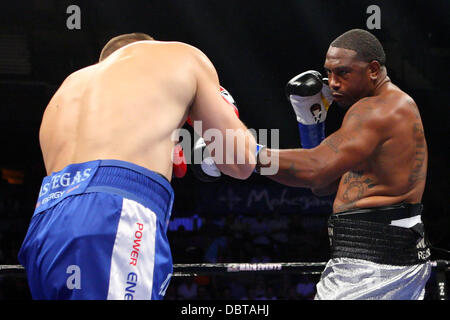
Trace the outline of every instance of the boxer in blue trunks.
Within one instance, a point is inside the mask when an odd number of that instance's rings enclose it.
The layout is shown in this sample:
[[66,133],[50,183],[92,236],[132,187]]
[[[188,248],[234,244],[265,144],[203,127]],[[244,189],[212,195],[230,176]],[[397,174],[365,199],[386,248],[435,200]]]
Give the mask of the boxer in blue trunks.
[[[174,171],[172,157],[175,144],[172,133],[181,127],[188,117],[193,121],[202,121],[201,135],[213,127],[221,132],[231,129],[245,142],[232,150],[224,149],[224,157],[233,158],[238,151],[246,157],[244,162],[218,162],[217,167],[222,173],[238,179],[245,179],[254,171],[256,141],[220,94],[219,80],[213,64],[200,50],[184,43],[157,41],[145,34],[134,33],[119,36],[110,40],[102,50],[99,62],[75,72],[65,80],[50,101],[44,113],[40,130],[40,142],[47,174],[43,180],[35,210],[19,254],[19,261],[25,268],[32,297],[36,299],[162,299],[169,283],[172,272],[172,258],[166,234],[174,198],[174,193],[170,183]],[[211,141],[206,141],[206,149]]]

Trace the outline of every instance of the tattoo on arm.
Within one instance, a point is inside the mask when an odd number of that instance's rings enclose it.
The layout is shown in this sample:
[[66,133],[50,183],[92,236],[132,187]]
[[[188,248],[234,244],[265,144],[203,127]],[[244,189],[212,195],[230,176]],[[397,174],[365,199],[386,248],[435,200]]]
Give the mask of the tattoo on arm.
[[323,144],[327,146],[333,151],[337,154],[338,152],[339,154],[339,147],[340,145],[344,140],[343,136],[341,134],[335,133],[323,141]]
[[[357,130],[361,129],[365,120],[370,118],[372,116],[372,112],[375,108],[373,104],[365,103],[366,104],[359,105],[358,108],[351,111],[346,115],[345,119],[347,122],[351,120],[353,126],[355,130]],[[369,99],[367,98],[365,99],[360,100],[360,102],[364,100]],[[383,102],[378,102],[381,103]]]
[[415,154],[413,167],[409,176],[408,180],[412,185],[418,181],[425,179],[425,173],[423,169],[423,165],[425,161],[426,157],[426,144],[423,130],[420,123],[413,123],[413,135],[415,146]]
[[408,104],[412,106],[414,114],[417,120],[418,119],[419,121],[420,117],[420,113],[418,108],[415,102],[411,100],[412,101],[408,101]]
[[290,175],[294,175],[294,177],[297,173],[298,171],[299,173],[300,169],[296,169],[295,167],[295,163],[293,162],[292,162],[289,167],[288,170],[287,170]]
[[[374,106],[370,104],[366,104],[361,106],[357,109],[350,112],[346,115],[345,120],[349,129],[356,132],[361,129],[364,123],[365,119],[370,118],[370,113],[374,108]],[[327,146],[333,151],[337,154],[339,151],[339,147],[344,141],[344,139],[351,140],[354,138],[350,135],[343,136],[345,135],[338,133],[334,133],[325,139],[322,143]]]
[[356,112],[352,112],[347,115],[347,122],[350,119],[352,119],[354,123],[356,120],[355,129],[361,129],[363,120],[363,116],[360,114]]

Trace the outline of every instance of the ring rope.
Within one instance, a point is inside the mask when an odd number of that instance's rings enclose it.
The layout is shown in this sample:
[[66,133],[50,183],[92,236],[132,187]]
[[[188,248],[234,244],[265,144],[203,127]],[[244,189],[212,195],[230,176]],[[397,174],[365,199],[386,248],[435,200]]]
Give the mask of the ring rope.
[[273,263],[211,263],[189,264],[174,264],[174,276],[186,276],[190,275],[194,276],[201,275],[209,275],[213,274],[254,272],[265,273],[276,273],[280,272],[287,273],[312,274],[321,274],[327,262],[275,262]]
[[[309,274],[321,274],[327,262],[274,262],[272,263],[205,263],[183,264],[174,264],[173,268],[174,270],[173,276],[191,276],[208,275],[228,273],[246,273],[250,272],[267,273],[286,273]],[[0,275],[10,273],[23,273],[25,268],[21,265],[0,265]],[[431,261],[431,267],[438,267],[442,270],[446,271],[450,271],[450,261],[444,260]]]
[[[314,275],[321,275],[326,264],[325,262],[281,262],[277,263],[208,263],[186,264],[174,264],[174,268],[173,277],[190,277],[194,276],[233,273],[247,273],[251,272],[266,273],[290,273]],[[436,269],[436,279],[438,300],[447,300],[447,284],[445,272],[450,271],[450,261],[446,260],[437,260],[430,263],[432,267]],[[26,277],[25,270],[22,265],[0,265],[0,277],[6,274],[13,274],[20,277]]]

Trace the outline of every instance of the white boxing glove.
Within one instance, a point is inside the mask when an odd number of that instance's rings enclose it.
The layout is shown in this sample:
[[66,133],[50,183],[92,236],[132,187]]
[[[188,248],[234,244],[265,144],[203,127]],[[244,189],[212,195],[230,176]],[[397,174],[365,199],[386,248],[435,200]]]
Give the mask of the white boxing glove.
[[319,72],[311,70],[302,73],[296,76],[289,81],[286,86],[286,94],[295,112],[299,128],[302,148],[315,148],[325,137],[325,121],[328,109],[332,102],[332,98],[331,91]]

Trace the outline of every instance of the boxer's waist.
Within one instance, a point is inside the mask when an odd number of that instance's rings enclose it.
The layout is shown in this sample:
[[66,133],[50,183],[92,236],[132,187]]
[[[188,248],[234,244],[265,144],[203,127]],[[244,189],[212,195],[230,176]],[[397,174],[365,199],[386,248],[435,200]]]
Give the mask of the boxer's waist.
[[419,218],[423,209],[423,205],[420,203],[413,204],[409,203],[402,203],[394,205],[377,207],[366,208],[362,208],[350,210],[334,214],[334,217],[338,219],[343,218],[347,219],[367,221],[380,223],[385,224],[390,224],[395,225],[402,222],[401,219],[404,222],[414,220],[414,217]]
[[169,218],[171,212],[174,196],[173,189],[168,180],[160,174],[137,165],[128,162],[117,160],[96,160],[87,162],[69,165],[62,170],[44,178],[40,190],[39,195],[34,214],[40,213],[54,206],[67,197],[84,193],[98,192],[113,193],[138,202],[149,208],[153,208],[156,214],[164,221]]
[[410,265],[423,263],[429,259],[430,251],[424,240],[424,231],[420,216],[422,209],[422,204],[409,204],[403,203],[398,205],[374,208],[353,210],[332,215],[328,222],[328,230],[331,246],[331,254],[334,259],[342,257],[366,260],[382,264],[399,265]]

